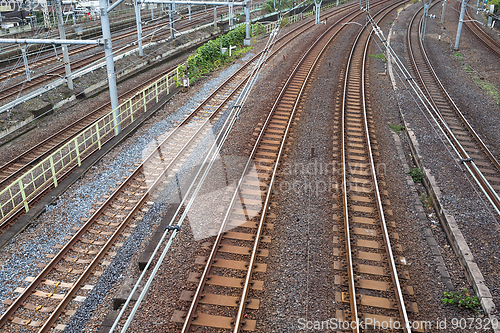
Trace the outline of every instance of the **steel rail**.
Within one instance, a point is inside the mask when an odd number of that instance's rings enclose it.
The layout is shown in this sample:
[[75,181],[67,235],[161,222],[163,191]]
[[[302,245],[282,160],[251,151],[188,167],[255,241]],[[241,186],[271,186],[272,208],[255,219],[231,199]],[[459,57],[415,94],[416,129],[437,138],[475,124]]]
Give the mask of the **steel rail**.
[[[435,111],[437,117],[444,127],[444,132],[460,158],[469,161],[463,164],[469,171],[498,214],[500,214],[500,198],[482,172],[481,172],[468,153],[458,140],[442,115],[428,90],[425,82],[418,68],[411,40],[411,28],[416,17],[422,9],[419,9],[414,15],[410,22],[410,29],[408,29],[407,38],[412,64],[419,79],[430,104]],[[481,149],[492,163],[497,170],[500,170],[500,166],[492,154],[458,109],[456,105],[452,100],[439,80],[432,67],[428,58],[421,40],[419,38],[419,47],[422,53],[423,58],[434,78],[434,82],[441,88],[453,109],[462,120],[469,132]],[[421,20],[418,25],[420,30]]]
[[[4,178],[0,180],[0,188],[3,188],[4,184],[24,171],[28,167],[42,158],[53,152],[76,136],[90,124],[110,110],[106,109],[110,106],[110,102],[106,102],[106,103],[63,128],[48,137],[9,161],[0,166],[0,173],[4,173],[4,171],[14,164],[22,162],[20,160],[25,158],[34,151],[46,145],[54,144],[55,140],[55,145],[37,155],[18,169]],[[164,73],[160,73],[149,79],[143,83],[138,87],[135,87],[118,96],[120,102],[138,92],[143,88],[148,86],[148,85],[164,75]],[[60,136],[73,131],[76,130],[76,132],[61,140],[59,138]],[[164,72],[172,72],[176,67],[171,67]]]
[[[14,95],[18,94],[21,90],[16,90],[20,85],[22,90],[32,89],[35,87],[47,82],[52,82],[51,78],[45,76],[51,73],[57,73],[64,75],[64,66],[55,66],[34,77],[30,82],[19,82],[0,91],[0,100],[4,100]],[[180,21],[178,29],[184,29],[195,26],[201,22],[209,22],[213,17],[204,10],[193,14],[194,18],[190,21]],[[115,48],[119,48],[116,54],[122,54],[136,47],[135,43],[128,45],[126,39],[130,37],[135,37],[136,31],[125,32],[114,39],[119,40],[126,40],[116,45]],[[170,34],[170,29],[166,30],[161,28],[169,28],[169,21],[154,25],[144,27],[143,36],[144,37],[148,31],[162,30],[161,32],[155,34],[155,40],[160,40],[162,36]],[[102,57],[103,53],[99,51],[99,52],[89,57],[74,61],[71,63],[73,70],[84,67],[96,59]],[[21,76],[24,72],[24,70],[19,72]]]
[[[219,106],[203,123],[183,146],[172,160],[165,168],[152,185],[129,214],[121,224],[125,224],[130,220],[140,207],[149,197],[151,192],[159,185],[163,178],[173,167],[179,160],[198,135],[205,129],[207,124],[215,118],[226,104],[243,85],[247,81],[244,78],[238,85],[224,100]],[[74,297],[80,288],[73,287],[65,296],[64,301],[59,304],[39,332],[48,332],[60,316],[71,299]],[[167,142],[182,126],[178,126],[175,131],[170,134],[148,158],[148,160],[152,158],[156,151],[166,144]],[[82,285],[83,283],[95,266],[89,266],[89,273],[79,278],[75,285],[76,286]],[[147,163],[145,160],[139,168],[141,172]],[[212,94],[209,98],[211,99],[216,94]],[[196,109],[201,110],[201,106]],[[119,186],[123,189],[126,187]]]
[[[500,57],[500,44],[486,32],[480,27],[476,21],[471,21],[465,20],[465,25],[483,44],[495,54]],[[473,19],[469,13],[469,9],[470,8],[466,7],[466,14],[469,19]]]
[[[356,333],[360,331],[359,315],[358,310],[356,294],[356,279],[354,273],[350,229],[349,204],[347,184],[347,178],[346,153],[347,149],[346,136],[346,122],[348,85],[351,66],[355,50],[362,35],[366,31],[367,25],[371,22],[367,22],[360,30],[352,46],[346,67],[346,73],[344,79],[341,122],[342,176],[342,180],[343,204],[346,253],[347,261],[348,283],[350,296],[349,300],[351,309],[351,322],[356,327],[352,327],[352,331]],[[375,198],[378,215],[381,221],[382,233],[389,262],[391,277],[393,283],[395,287],[395,294],[399,311],[404,323],[404,332],[411,333],[411,327],[406,310],[401,288],[392,250],[380,194],[373,157],[368,126],[366,105],[365,82],[365,73],[366,61],[369,43],[374,30],[371,30],[364,46],[361,70],[361,89],[362,109],[365,132],[365,136],[369,161],[370,171],[374,186]],[[398,4],[387,7],[378,12],[386,11],[379,19],[378,23],[395,8],[400,5]]]
[[[193,296],[193,300],[187,313],[185,319],[181,332],[188,333],[195,314],[200,297],[205,285],[219,246],[223,236],[223,232],[228,222],[230,214],[235,203],[242,184],[243,178],[250,166],[259,145],[275,111],[282,97],[285,93],[289,85],[302,64],[313,49],[326,34],[338,24],[337,22],[321,35],[311,47],[306,52],[299,61],[290,75],[276,100],[261,130],[239,181],[233,195],[231,202],[223,220],[210,254],[207,259],[207,263],[200,277],[200,282]],[[241,326],[245,304],[248,293],[252,272],[256,257],[266,213],[271,195],[272,182],[268,187],[266,197],[257,229],[257,233],[250,260],[247,273],[244,281],[242,295],[240,301],[233,332],[239,332]],[[273,173],[270,181],[274,182],[276,172],[285,139],[281,143],[277,161],[274,166]],[[292,113],[291,118],[292,119],[295,112],[298,101],[295,102]],[[292,121],[290,120],[286,129],[285,136],[288,132]],[[302,93],[306,83],[304,82],[299,94],[303,94]],[[354,14],[350,13],[340,19],[341,20]],[[355,17],[361,15],[361,13],[356,13]],[[341,26],[339,31],[343,29],[346,26]],[[310,72],[307,76],[308,79]]]
[[[1,227],[4,228],[12,223],[12,221],[22,215],[25,209],[23,207],[19,207],[19,209],[14,212],[9,213],[9,218],[3,222]],[[53,188],[53,185],[42,190],[32,197],[30,199],[27,203],[30,207],[40,199],[49,189]],[[280,38],[280,40],[285,37],[297,30],[306,25],[311,24],[310,20],[297,27],[290,31],[286,34]],[[71,167],[65,172],[62,175],[58,180],[62,180],[71,173],[71,171],[75,169],[77,165]],[[354,5],[350,5],[339,9],[342,11],[346,10]],[[87,159],[91,155],[89,154],[82,159],[82,161]],[[78,133],[74,134],[78,136]],[[35,161],[32,163],[36,163],[36,159]],[[329,14],[324,14],[327,15]]]
[[[146,284],[145,288],[139,297],[126,323],[122,330],[123,333],[130,323],[134,314],[137,310],[139,305],[143,298],[143,296],[147,290],[164,257],[177,233],[175,230],[174,230],[162,254]],[[120,318],[131,299],[131,295],[133,295],[137,289],[140,282],[143,278],[149,266],[151,265],[152,261],[164,239],[166,238],[167,232],[165,232],[159,242],[139,279],[133,288],[126,302],[113,326],[113,330],[117,324],[117,320]],[[312,22],[312,20],[309,22],[307,22],[289,32],[284,36],[279,39],[281,40],[287,35]],[[179,207],[173,217],[169,225],[172,226],[174,219],[178,215],[180,211],[180,207]],[[271,56],[274,56],[280,49],[287,44],[283,44],[276,51],[275,50]],[[176,225],[180,227],[183,219],[181,219]],[[187,193],[180,205],[181,207],[184,202],[187,195]],[[193,185],[192,183],[187,192],[190,192]],[[347,10],[344,8],[339,11]],[[325,13],[326,16],[331,14]],[[187,207],[184,212],[184,214],[186,213]],[[201,170],[197,172],[200,174]],[[197,175],[195,178],[199,177]]]
[[[266,217],[266,213],[269,207],[276,175],[285,145],[288,134],[297,108],[300,103],[302,96],[312,73],[316,69],[316,65],[326,49],[332,41],[343,29],[346,25],[341,25],[339,29],[332,35],[319,52],[310,68],[299,92],[295,102],[281,143],[273,169],[270,182],[268,186],[267,192],[258,226],[258,228],[248,268],[243,287],[243,291],[240,300],[233,333],[239,333],[241,328],[246,305],[246,301],[250,287],[251,279],[257,255],[263,227]],[[264,130],[262,130],[258,138],[249,160],[254,159],[258,146],[263,138]],[[325,35],[343,19],[347,17],[343,17],[318,38],[316,42],[308,51],[313,49]],[[276,101],[263,127],[267,127],[278,104]],[[281,97],[289,84],[293,75],[292,72],[280,95]],[[241,179],[237,187],[241,187]],[[299,68],[302,58],[296,68]],[[233,200],[236,200],[236,190]],[[359,16],[355,14],[354,18]],[[227,219],[230,216],[226,215]],[[303,57],[305,58],[308,54]]]
[[[397,271],[389,235],[380,193],[373,156],[368,124],[366,104],[365,81],[366,60],[368,55],[369,44],[374,31],[371,30],[363,52],[362,76],[361,74],[362,82],[361,86],[362,90],[361,94],[362,98],[363,114],[366,140],[368,153],[370,162],[371,175],[373,180],[375,189],[376,205],[378,209],[378,214],[381,221],[387,256],[390,263],[392,281],[395,286],[395,290],[394,291],[400,314],[402,317],[404,326],[403,330],[407,333],[411,333],[411,325],[408,316]],[[392,9],[383,14],[382,16],[377,22],[377,24],[392,11]]]
[[[459,117],[473,137],[476,139],[481,148],[490,160],[496,169],[500,171],[500,164],[477,133],[470,124],[467,119],[460,110],[447,91],[437,75],[430,61],[422,41],[423,40],[419,39],[419,46],[422,53],[425,61],[436,83],[452,107],[452,108]],[[417,68],[418,75],[424,88],[428,95],[431,101],[433,101],[433,99],[430,93],[427,89],[425,85],[422,77],[419,70]],[[432,103],[436,106],[436,110],[440,110],[439,109],[434,102]],[[412,52],[412,60],[414,58]]]

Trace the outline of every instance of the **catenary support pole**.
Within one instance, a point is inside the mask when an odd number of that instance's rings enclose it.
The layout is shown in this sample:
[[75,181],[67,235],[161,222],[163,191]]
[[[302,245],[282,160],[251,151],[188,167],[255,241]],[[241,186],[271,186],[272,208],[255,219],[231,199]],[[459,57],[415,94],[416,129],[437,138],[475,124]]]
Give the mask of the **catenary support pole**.
[[135,0],[134,3],[136,20],[137,30],[138,40],[139,56],[143,56],[142,37],[142,25],[140,11],[140,5],[138,1],[139,0]]
[[315,5],[315,24],[319,24],[320,22],[320,15],[322,0],[318,2],[316,0],[314,1]]
[[26,52],[26,45],[20,45],[22,54],[23,60],[25,67],[26,75],[26,79],[27,81],[31,81],[30,72],[29,68],[28,63]]
[[174,26],[173,13],[173,4],[169,4],[169,19],[171,35],[172,39],[175,39]]
[[250,9],[248,4],[248,0],[245,0],[244,3],[244,10],[246,18],[246,23],[245,21],[246,27],[246,36],[244,40],[244,44],[245,46],[249,46],[251,45],[250,32]]
[[443,5],[441,18],[440,23],[443,24],[444,24],[445,20],[445,13],[447,4],[447,0],[443,0]]
[[99,0],[100,11],[102,31],[103,35],[108,81],[111,105],[113,112],[113,120],[115,128],[115,135],[118,135],[121,131],[120,118],[118,106],[119,106],[118,102],[116,80],[111,39],[110,27],[108,14],[107,9],[107,0]]
[[[73,83],[72,79],[70,63],[67,45],[62,45],[63,59],[65,67],[65,71],[68,89],[73,90]],[[61,0],[55,0],[57,13],[58,25],[59,34],[61,39],[66,39],[65,31],[64,28],[64,24],[61,6]]]
[[230,27],[233,26],[233,6],[231,3],[227,6],[229,7],[229,25]]
[[188,5],[189,20],[190,22],[191,20],[191,4]]
[[151,14],[151,20],[154,20],[154,13],[153,6],[155,5],[151,4],[150,6]]
[[73,3],[71,4],[72,18],[74,27],[76,27],[77,26],[76,21],[75,9]]
[[422,29],[420,32],[420,37],[423,41],[424,40],[427,21],[428,15],[428,11],[430,7],[432,0],[428,3],[426,4],[424,0],[422,0],[423,6],[423,15],[422,19],[423,19],[422,25]]
[[463,0],[462,3],[460,15],[460,17],[457,30],[456,40],[454,48],[455,52],[459,50],[459,45],[461,34],[463,23],[463,21],[468,0]]
[[215,5],[214,8],[214,27],[217,27],[217,10]]

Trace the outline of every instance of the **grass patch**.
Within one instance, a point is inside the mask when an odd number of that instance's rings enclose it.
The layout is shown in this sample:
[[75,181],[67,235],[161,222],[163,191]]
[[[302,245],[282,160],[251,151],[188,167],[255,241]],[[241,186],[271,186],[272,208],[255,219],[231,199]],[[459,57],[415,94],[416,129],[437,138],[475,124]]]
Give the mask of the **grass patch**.
[[381,53],[379,54],[370,54],[369,57],[372,58],[376,58],[382,60],[385,64],[386,60],[385,54]]
[[468,309],[475,312],[477,314],[481,313],[480,303],[475,295],[473,298],[469,293],[467,288],[463,288],[461,291],[453,293],[454,292],[444,292],[444,298],[441,299],[444,304],[455,305]]
[[421,183],[424,176],[424,175],[421,169],[419,168],[410,168],[410,170],[406,173],[411,176],[414,182],[419,183]]
[[466,65],[468,66],[463,66],[464,70],[468,72],[472,72],[472,67],[471,69],[470,65]]
[[405,130],[405,126],[403,124],[399,124],[397,125],[389,123],[389,127],[395,132],[398,134],[404,130]]
[[426,208],[431,208],[433,204],[433,200],[431,196],[426,195],[425,193],[421,193],[421,199],[423,203]]
[[411,0],[408,2],[411,6],[411,4],[414,4],[420,1],[418,0]]
[[459,60],[463,60],[463,55],[459,52],[455,53],[454,52],[454,56],[458,58]]
[[496,87],[492,84],[484,80],[478,79],[480,78],[475,78],[475,83],[480,87],[487,91],[490,95],[496,102],[499,106],[500,104],[500,93]]

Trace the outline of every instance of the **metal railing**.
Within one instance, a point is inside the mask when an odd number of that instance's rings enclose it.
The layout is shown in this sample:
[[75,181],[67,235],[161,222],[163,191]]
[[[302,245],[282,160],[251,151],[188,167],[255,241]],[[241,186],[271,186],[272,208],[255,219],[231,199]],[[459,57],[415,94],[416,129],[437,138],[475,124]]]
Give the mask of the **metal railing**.
[[86,128],[52,154],[41,161],[0,192],[0,225],[19,210],[23,208],[29,212],[29,201],[40,191],[50,186],[58,187],[58,179],[69,169],[77,164],[81,165],[82,160],[96,150],[101,149],[102,144],[113,137],[115,127],[119,126],[123,129],[133,123],[143,113],[147,111],[148,107],[158,103],[161,97],[169,94],[171,88],[179,77],[178,70],[175,69],[133,96],[118,106],[119,113],[117,124],[114,124],[113,112],[111,111]]

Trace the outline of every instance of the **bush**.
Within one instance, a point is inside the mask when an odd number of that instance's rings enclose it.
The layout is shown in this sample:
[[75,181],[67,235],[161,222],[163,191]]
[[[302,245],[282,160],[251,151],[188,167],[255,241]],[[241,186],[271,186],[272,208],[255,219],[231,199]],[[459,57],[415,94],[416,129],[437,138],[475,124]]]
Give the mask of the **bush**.
[[406,173],[411,176],[414,182],[418,182],[421,183],[424,175],[420,168],[410,168],[410,170]]
[[[224,54],[221,53],[221,47],[237,46],[241,48],[244,39],[246,35],[246,28],[244,24],[241,24],[226,34],[219,37],[204,44],[197,49],[194,54],[188,57],[187,61],[187,65],[189,68],[188,75],[191,84],[203,75],[209,73],[212,69],[224,64],[226,64],[232,60],[229,56],[228,51]],[[233,52],[233,58],[242,53],[235,50]],[[263,28],[262,24],[259,25],[257,29]]]
[[444,292],[444,297],[441,301],[445,304],[456,305],[473,311],[479,314],[480,310],[480,303],[476,297],[472,297],[469,293],[467,288],[463,288],[461,292]]

